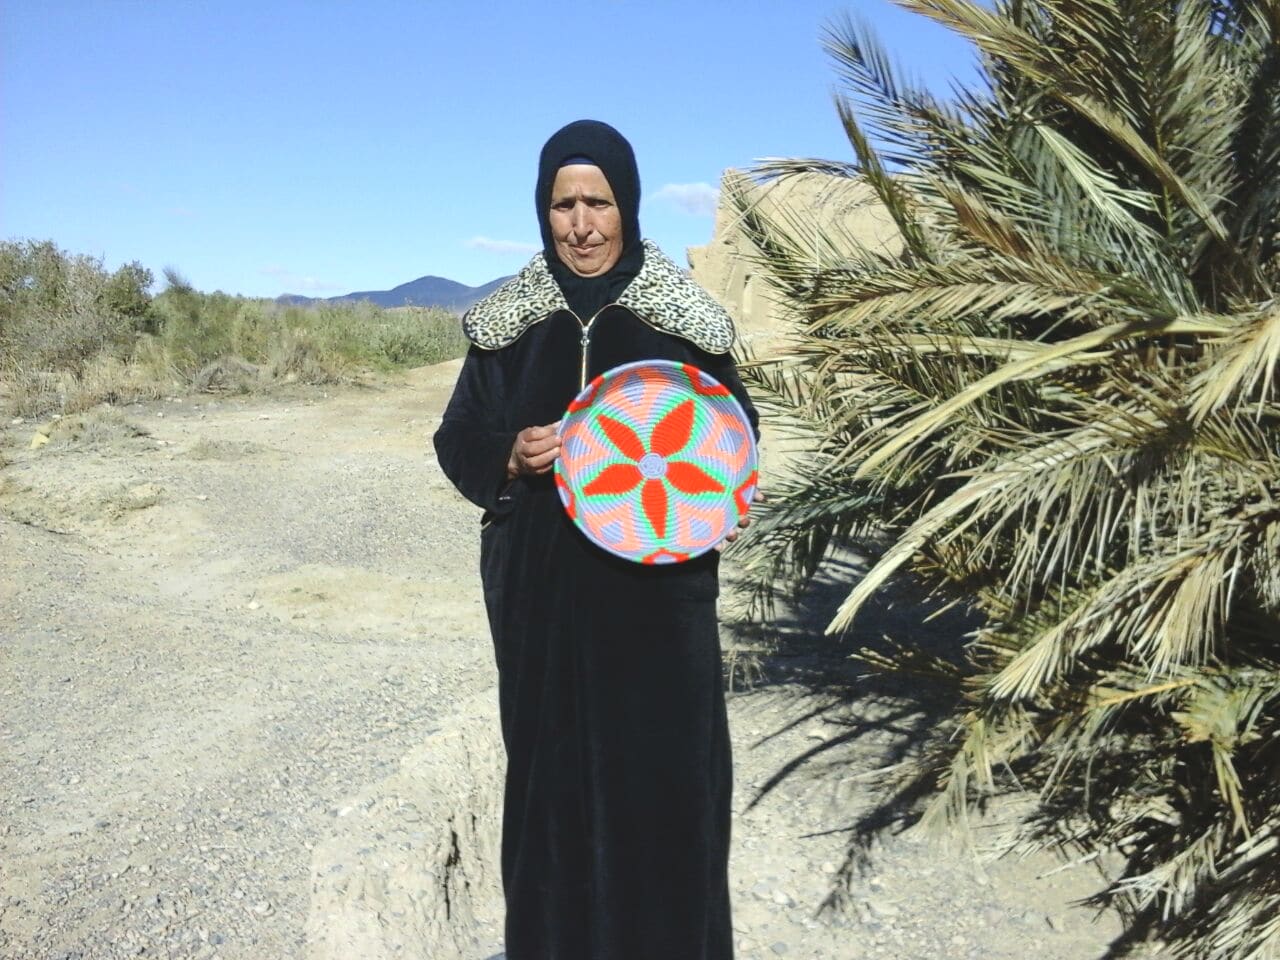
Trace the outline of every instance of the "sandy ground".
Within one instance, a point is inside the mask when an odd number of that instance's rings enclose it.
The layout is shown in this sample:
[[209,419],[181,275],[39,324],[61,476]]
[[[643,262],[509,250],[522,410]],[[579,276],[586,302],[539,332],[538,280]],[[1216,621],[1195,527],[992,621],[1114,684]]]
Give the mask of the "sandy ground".
[[[121,422],[53,425],[48,443],[31,450],[38,423],[9,423],[0,441],[0,671],[0,958],[371,958],[397,956],[485,958],[501,954],[500,911],[490,859],[494,848],[495,679],[477,579],[477,512],[450,489],[428,443],[458,368],[451,362],[371,385],[264,398],[189,398],[123,408]],[[813,644],[768,659],[757,688],[730,696],[737,784],[732,872],[739,957],[953,957],[1081,960],[1099,955],[1118,930],[1115,919],[1072,904],[1099,883],[1086,868],[1054,873],[1050,860],[1003,861],[984,868],[962,852],[938,850],[910,833],[888,835],[851,880],[842,910],[820,909],[842,868],[850,823],[875,803],[875,771],[909,743],[927,713],[859,685],[844,660]],[[457,878],[415,884],[404,877],[430,877],[441,811],[467,818],[468,840],[467,904],[459,902]],[[806,630],[804,610],[793,612],[793,631]],[[807,756],[763,796],[782,769]]]

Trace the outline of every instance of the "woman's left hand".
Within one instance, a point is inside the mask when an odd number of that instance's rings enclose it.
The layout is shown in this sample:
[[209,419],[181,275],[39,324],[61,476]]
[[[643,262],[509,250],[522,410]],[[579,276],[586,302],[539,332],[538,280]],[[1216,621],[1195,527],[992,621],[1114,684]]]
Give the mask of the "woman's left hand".
[[[737,539],[741,530],[746,528],[751,524],[751,519],[749,514],[740,517],[737,525],[738,529],[733,530],[728,533],[723,541],[716,546],[716,551],[722,551],[731,543]],[[753,503],[763,502],[765,498],[761,491],[757,488],[754,493],[752,500]]]

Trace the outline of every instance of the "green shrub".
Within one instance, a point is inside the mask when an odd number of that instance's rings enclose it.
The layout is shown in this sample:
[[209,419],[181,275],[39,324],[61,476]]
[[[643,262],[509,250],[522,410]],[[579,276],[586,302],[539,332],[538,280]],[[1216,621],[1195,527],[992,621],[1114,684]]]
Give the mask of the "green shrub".
[[457,318],[443,310],[417,307],[385,309],[364,301],[291,306],[260,299],[197,291],[174,270],[166,271],[166,290],[151,297],[152,274],[135,262],[108,273],[99,259],[68,254],[48,241],[0,243],[0,403],[9,413],[30,416],[85,409],[97,402],[122,402],[185,389],[246,392],[281,383],[331,383],[368,369],[388,371],[442,361],[462,354],[467,346]]
[[113,273],[106,272],[100,259],[62,252],[52,242],[0,242],[0,363],[42,371],[78,371],[90,359],[102,353],[126,353],[139,332],[154,329],[155,320],[148,291],[153,279],[150,272],[137,263],[126,264]]

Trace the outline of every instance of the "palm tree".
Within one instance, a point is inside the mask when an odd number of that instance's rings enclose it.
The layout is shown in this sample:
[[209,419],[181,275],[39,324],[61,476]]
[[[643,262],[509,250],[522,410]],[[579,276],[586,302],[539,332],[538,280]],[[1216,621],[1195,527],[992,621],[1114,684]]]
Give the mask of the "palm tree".
[[968,38],[979,51],[985,85],[942,102],[901,79],[867,27],[845,20],[826,39],[845,85],[836,107],[857,161],[774,160],[756,171],[766,179],[816,172],[871,185],[899,229],[900,250],[871,250],[796,218],[761,213],[742,190],[739,210],[777,293],[801,320],[787,354],[753,369],[755,384],[809,431],[812,467],[784,483],[745,554],[765,596],[782,575],[804,581],[836,542],[875,545],[877,562],[850,589],[829,630],[849,631],[866,600],[893,578],[908,575],[947,601],[971,606],[982,624],[965,645],[953,737],[920,758],[914,774],[937,790],[926,819],[956,825],[985,795],[1035,784],[1041,812],[1024,826],[1029,841],[1123,850],[1128,868],[1105,894],[1131,921],[1118,956],[1155,933],[1174,944],[1175,955],[1216,960],[1280,956],[1280,281],[1280,3],[1275,0],[1002,0],[993,7],[968,0],[896,0]]

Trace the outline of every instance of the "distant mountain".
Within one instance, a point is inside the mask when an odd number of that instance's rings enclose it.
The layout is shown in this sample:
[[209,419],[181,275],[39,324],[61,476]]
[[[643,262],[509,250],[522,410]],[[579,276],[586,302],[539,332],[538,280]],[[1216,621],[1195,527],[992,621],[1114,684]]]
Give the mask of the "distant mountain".
[[290,305],[302,305],[320,302],[334,302],[367,300],[382,307],[415,306],[433,306],[460,313],[498,287],[510,277],[501,277],[481,286],[471,287],[446,278],[431,276],[424,276],[386,291],[360,291],[328,298],[311,298],[299,295],[285,294],[277,298],[278,303]]

